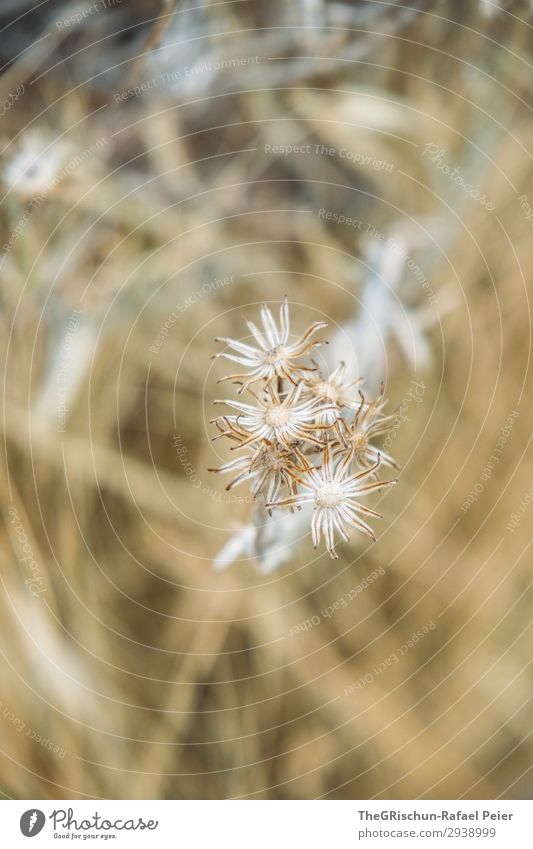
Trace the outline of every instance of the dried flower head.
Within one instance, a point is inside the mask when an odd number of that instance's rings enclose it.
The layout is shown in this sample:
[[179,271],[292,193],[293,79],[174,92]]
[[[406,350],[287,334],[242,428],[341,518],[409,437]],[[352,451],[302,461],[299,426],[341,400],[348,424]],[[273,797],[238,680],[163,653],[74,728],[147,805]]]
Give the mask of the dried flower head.
[[379,457],[382,463],[391,468],[399,470],[399,466],[393,458],[380,448],[373,444],[373,440],[383,435],[391,430],[395,419],[394,415],[383,415],[382,411],[385,404],[384,397],[384,388],[382,384],[380,395],[373,402],[367,402],[364,395],[360,392],[360,402],[353,421],[349,422],[342,420],[341,439],[341,451],[345,448],[351,451],[356,462],[363,468],[369,468],[375,465]]
[[395,480],[365,482],[380,465],[379,457],[374,466],[354,474],[350,472],[351,452],[347,453],[334,464],[329,444],[326,444],[320,467],[315,468],[308,464],[305,457],[296,449],[301,466],[295,474],[296,482],[303,490],[282,500],[267,504],[267,507],[292,507],[312,503],[314,507],[311,529],[313,544],[317,548],[323,533],[327,549],[333,558],[337,558],[334,539],[335,531],[347,542],[349,538],[347,528],[354,527],[371,537],[375,541],[374,532],[361,516],[382,518],[381,514],[361,504],[356,498],[392,485]]
[[[295,344],[288,343],[289,326],[288,303],[286,297],[280,311],[280,329],[276,327],[271,311],[264,305],[261,309],[263,328],[262,334],[251,321],[246,323],[260,348],[228,339],[220,339],[239,354],[223,353],[218,355],[237,361],[249,369],[248,373],[225,378],[242,382],[238,395],[245,391],[250,395],[250,402],[228,399],[215,401],[236,411],[213,419],[219,433],[213,439],[227,438],[232,444],[230,450],[239,452],[238,458],[210,471],[234,474],[227,489],[249,481],[253,498],[261,498],[254,516],[254,540],[259,534],[261,511],[287,508],[294,511],[304,505],[312,505],[311,532],[314,545],[318,546],[322,537],[331,556],[336,559],[335,536],[349,540],[349,531],[353,528],[376,539],[366,517],[380,517],[379,513],[360,503],[359,498],[392,485],[396,481],[376,479],[381,463],[396,467],[395,461],[373,444],[373,440],[389,430],[394,417],[383,415],[383,390],[375,401],[367,402],[362,394],[353,395],[360,379],[346,380],[346,365],[342,362],[328,375],[324,375],[313,361],[311,366],[299,360],[318,343],[307,341],[316,330],[325,326],[323,322],[315,322]],[[249,387],[260,380],[263,385],[256,392]]]
[[270,309],[264,304],[261,308],[262,333],[252,321],[245,321],[257,344],[253,346],[243,342],[225,338],[219,338],[215,341],[224,342],[234,353],[224,351],[216,354],[215,358],[221,357],[242,365],[251,371],[241,374],[233,374],[221,378],[219,382],[229,380],[242,383],[239,394],[252,384],[262,380],[268,383],[276,379],[287,380],[296,385],[301,378],[301,372],[311,368],[297,362],[312,348],[325,344],[321,341],[309,341],[311,336],[318,330],[327,326],[325,322],[314,322],[297,341],[290,343],[289,338],[290,327],[289,320],[288,301],[286,296],[280,308],[280,321],[277,327]]
[[232,450],[264,440],[288,447],[302,441],[313,443],[320,447],[321,443],[315,433],[323,427],[317,422],[317,416],[327,408],[320,404],[313,398],[303,401],[299,400],[304,384],[301,382],[292,386],[289,392],[283,398],[281,393],[270,384],[266,385],[263,398],[251,392],[255,400],[255,405],[229,400],[214,402],[225,404],[237,410],[240,415],[223,416],[234,436],[241,436],[242,440],[239,445],[233,446]]
[[353,396],[353,389],[362,382],[361,378],[345,381],[346,364],[342,361],[329,375],[325,376],[316,365],[314,373],[308,374],[304,379],[307,394],[328,405],[328,409],[320,415],[324,424],[332,425],[340,419],[344,408],[355,409],[358,405]]
[[264,495],[265,501],[270,502],[276,499],[282,486],[286,486],[290,492],[295,492],[295,485],[294,480],[289,471],[292,465],[292,451],[265,439],[258,447],[249,448],[247,453],[230,462],[216,469],[209,469],[209,471],[223,473],[232,472],[237,474],[226,487],[227,492],[245,481],[250,481],[252,498],[256,498],[260,494]]

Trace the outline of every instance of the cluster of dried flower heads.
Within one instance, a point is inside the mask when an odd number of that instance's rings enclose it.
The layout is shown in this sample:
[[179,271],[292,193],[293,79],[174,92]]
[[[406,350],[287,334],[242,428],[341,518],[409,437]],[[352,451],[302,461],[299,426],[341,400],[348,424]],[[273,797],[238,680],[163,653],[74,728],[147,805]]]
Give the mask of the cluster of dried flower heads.
[[227,349],[215,355],[237,363],[246,371],[221,378],[239,384],[238,395],[249,394],[249,402],[228,399],[214,402],[234,410],[213,420],[219,432],[215,438],[227,437],[238,457],[213,471],[234,473],[228,490],[246,481],[250,482],[252,497],[271,513],[274,508],[298,509],[306,503],[314,506],[310,532],[316,549],[323,534],[328,552],[336,559],[335,536],[348,540],[348,529],[354,527],[376,540],[366,518],[382,515],[360,503],[359,498],[394,484],[396,480],[379,480],[376,475],[381,464],[398,470],[394,459],[374,445],[373,441],[391,429],[395,416],[383,415],[383,389],[375,400],[367,401],[359,386],[361,379],[346,380],[346,366],[343,362],[328,375],[323,374],[315,362],[306,363],[305,358],[314,348],[328,343],[310,339],[327,324],[315,321],[297,341],[289,341],[289,309],[286,297],[280,308],[279,327],[266,304],[261,307],[262,332],[250,321],[246,322],[254,344],[223,338],[215,340],[225,344]]

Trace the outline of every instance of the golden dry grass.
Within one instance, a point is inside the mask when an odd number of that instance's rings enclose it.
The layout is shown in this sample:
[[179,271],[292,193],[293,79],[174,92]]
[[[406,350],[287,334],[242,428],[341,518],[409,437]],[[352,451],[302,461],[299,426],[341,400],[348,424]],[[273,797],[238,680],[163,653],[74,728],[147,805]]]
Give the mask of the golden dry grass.
[[[156,12],[142,3],[98,13],[69,37],[44,15],[37,28],[52,35],[9,66],[0,82],[4,97],[24,83],[24,95],[2,118],[3,173],[25,134],[37,126],[48,140],[64,134],[67,162],[97,144],[37,205],[0,267],[3,392],[0,550],[2,554],[0,784],[4,796],[20,798],[486,798],[531,796],[531,507],[513,531],[505,530],[531,484],[530,282],[533,242],[522,195],[533,205],[533,136],[529,6],[518,2],[491,16],[472,4],[426,3],[385,9],[376,3],[333,4],[334,27],[306,5],[268,5],[249,1],[189,12],[179,6],[141,62],[137,58],[155,21],[133,28],[131,41],[111,34]],[[383,499],[378,543],[341,545],[336,563],[305,540],[282,569],[265,576],[250,559],[217,573],[212,559],[252,509],[246,500],[229,504],[222,479],[205,471],[217,461],[209,421],[223,366],[211,360],[217,335],[242,335],[241,314],[289,294],[298,330],[324,314],[334,328],[354,316],[382,251],[368,224],[388,236],[405,233],[411,257],[438,298],[434,308],[408,267],[403,272],[400,302],[428,344],[432,359],[414,369],[396,341],[388,345],[384,362],[391,409],[401,404],[415,378],[426,386],[420,404],[411,400],[393,447],[403,467],[399,485]],[[470,197],[423,152],[428,143],[445,149],[444,161],[495,204],[492,212]],[[15,230],[30,202],[3,184],[2,244]],[[112,96],[128,86],[181,70],[182,78],[119,102]],[[185,76],[184,65],[258,56],[255,64]],[[336,155],[273,155],[264,145],[326,144]],[[64,432],[58,426],[57,393],[79,368]],[[330,617],[321,614],[379,567],[385,573]],[[38,596],[30,593],[19,528],[38,570]],[[393,164],[389,171],[338,156],[342,147]],[[359,219],[361,230],[322,219],[320,208]],[[435,627],[402,656],[401,647],[417,629],[433,621]],[[155,353],[150,349],[178,303],[178,317]],[[321,623],[291,636],[291,628],[315,616]],[[514,410],[513,426],[496,453],[501,430]],[[468,494],[483,482],[474,504],[463,510]],[[481,480],[492,455],[500,461]],[[201,286],[228,276],[228,285]],[[35,741],[38,733],[60,752]]]

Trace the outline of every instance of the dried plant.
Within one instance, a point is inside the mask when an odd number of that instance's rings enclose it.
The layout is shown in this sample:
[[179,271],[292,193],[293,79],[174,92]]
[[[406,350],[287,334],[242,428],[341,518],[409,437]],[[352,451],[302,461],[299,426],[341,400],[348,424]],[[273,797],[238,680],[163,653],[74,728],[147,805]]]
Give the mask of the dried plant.
[[367,403],[364,394],[360,392],[360,402],[352,422],[348,423],[344,417],[340,419],[342,424],[341,439],[346,450],[351,450],[361,466],[369,469],[379,463],[379,460],[389,467],[399,470],[399,466],[393,458],[382,449],[375,446],[372,441],[390,431],[393,426],[395,415],[383,415],[382,411],[385,404],[384,397],[384,386],[382,385],[380,395],[374,401]]
[[289,321],[288,301],[286,297],[280,309],[280,326],[278,330],[271,312],[264,304],[261,309],[261,316],[263,328],[262,334],[253,322],[245,321],[257,344],[256,348],[242,342],[219,337],[216,341],[224,342],[237,353],[221,352],[214,357],[222,357],[240,364],[252,370],[244,374],[225,376],[222,380],[243,381],[239,394],[254,383],[264,379],[269,385],[273,378],[285,379],[296,385],[299,381],[302,370],[311,370],[307,367],[297,363],[311,348],[325,343],[319,341],[309,342],[310,337],[318,330],[326,326],[325,322],[314,322],[297,342],[289,343],[290,326]]
[[[390,487],[396,480],[374,480],[382,462],[398,470],[398,464],[387,454],[383,454],[372,441],[391,429],[394,417],[383,415],[384,387],[375,401],[367,402],[363,394],[353,395],[355,389],[361,382],[361,378],[345,380],[347,365],[343,361],[327,376],[313,360],[310,365],[300,360],[314,347],[325,344],[323,340],[309,342],[311,335],[328,325],[315,321],[295,343],[289,342],[289,307],[285,297],[280,310],[280,329],[276,326],[271,310],[265,305],[261,306],[262,334],[251,321],[245,321],[259,348],[254,348],[244,342],[225,338],[217,339],[239,354],[223,352],[217,355],[233,360],[249,368],[250,372],[221,378],[239,383],[238,395],[246,391],[254,403],[225,399],[214,402],[231,408],[237,412],[220,416],[212,420],[219,432],[213,439],[225,437],[234,443],[229,450],[245,453],[211,472],[237,473],[227,486],[228,490],[246,481],[250,481],[252,497],[257,500],[257,511],[289,508],[293,510],[307,503],[313,506],[311,529],[313,544],[317,548],[323,535],[327,549],[332,558],[337,558],[335,537],[336,533],[347,542],[349,538],[348,529],[354,528],[376,540],[374,533],[362,516],[381,518],[381,514],[361,504],[357,499],[374,491]],[[250,389],[251,384],[261,382],[259,391]]]
[[[528,270],[533,259],[529,206],[533,197],[531,94],[531,21],[527,0],[390,2],[213,2],[142,0],[114,4],[1,0],[2,98],[0,305],[3,376],[0,552],[3,590],[0,601],[2,762],[0,786],[4,799],[40,799],[515,799],[532,798],[533,735],[525,699],[533,687],[528,516],[509,526],[531,484],[531,397]],[[329,382],[339,361],[346,363],[341,386],[363,374],[365,381],[348,389],[339,411],[349,426],[379,395],[382,378],[397,422],[385,438],[371,434],[382,465],[360,484],[387,477],[383,447],[402,462],[401,515],[374,546],[359,532],[336,546],[339,561],[321,554],[319,570],[304,568],[314,501],[265,513],[265,504],[309,492],[292,476],[275,476],[294,450],[256,442],[230,452],[240,436],[206,440],[200,422],[215,396],[256,403],[236,385],[202,385],[215,334],[258,344],[247,328],[206,330],[248,301],[258,302],[248,315],[263,335],[259,304],[268,302],[277,325],[285,291],[291,303],[291,343],[306,330],[298,302],[318,303],[331,324],[308,340],[328,339],[291,364],[318,362]],[[446,162],[495,204],[495,214],[483,208],[422,152],[430,141],[447,149]],[[405,654],[402,646],[430,619],[438,626]],[[299,402],[321,393],[318,372],[309,372]],[[323,207],[361,221],[359,230],[319,213]],[[326,430],[333,467],[343,457],[334,429]],[[220,358],[216,375],[253,370]],[[147,41],[163,8],[164,29],[154,50]],[[307,441],[299,447],[311,467],[322,449]],[[232,462],[235,467],[209,479],[204,467]],[[512,412],[514,422],[500,455],[500,430]],[[360,501],[394,518],[399,509],[374,505],[371,493]],[[223,487],[247,469],[254,474],[225,493]],[[487,475],[482,471],[494,452],[501,461]],[[71,26],[81,7],[98,10]],[[137,83],[137,93],[121,101],[123,88]],[[309,142],[310,155],[285,151]],[[58,745],[47,751],[34,735]],[[343,146],[358,160],[340,158]]]

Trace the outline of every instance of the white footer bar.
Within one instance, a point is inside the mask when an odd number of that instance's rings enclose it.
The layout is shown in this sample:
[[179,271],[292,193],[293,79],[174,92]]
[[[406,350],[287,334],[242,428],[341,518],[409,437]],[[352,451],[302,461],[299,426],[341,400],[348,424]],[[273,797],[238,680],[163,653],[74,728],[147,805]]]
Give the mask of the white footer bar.
[[528,801],[497,802],[491,801],[458,802],[442,801],[251,801],[247,800],[213,801],[10,801],[0,802],[1,845],[8,847],[31,846],[35,848],[76,844],[124,847],[186,847],[190,849],[276,849],[324,849],[335,846],[368,849],[447,847],[483,847],[487,849],[531,849],[533,845],[533,803]]

